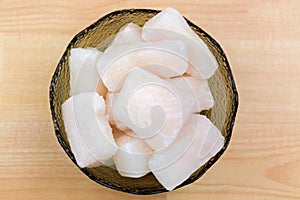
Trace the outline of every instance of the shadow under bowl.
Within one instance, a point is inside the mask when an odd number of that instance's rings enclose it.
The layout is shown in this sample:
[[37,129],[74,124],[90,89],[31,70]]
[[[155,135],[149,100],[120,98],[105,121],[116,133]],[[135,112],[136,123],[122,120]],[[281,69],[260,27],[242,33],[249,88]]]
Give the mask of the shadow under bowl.
[[[99,43],[103,44],[100,50],[104,50],[109,44],[108,39],[115,35],[122,26],[130,22],[133,22],[141,26],[152,17],[157,14],[160,10],[140,9],[128,9],[126,10],[119,10],[108,14],[97,21],[76,35],[71,41],[67,47],[58,65],[52,78],[49,92],[50,98],[50,105],[55,132],[57,138],[61,146],[72,161],[78,166],[70,147],[65,130],[62,116],[61,107],[62,103],[69,98],[70,88],[70,78],[69,61],[70,49],[75,48],[95,47],[99,48]],[[205,111],[201,113],[206,115],[221,131],[225,139],[224,147],[212,158],[204,165],[196,171],[183,183],[176,188],[179,188],[193,182],[202,176],[220,157],[224,152],[229,144],[236,114],[238,105],[238,95],[232,73],[227,59],[220,45],[215,40],[199,27],[187,20],[188,24],[203,40],[217,59],[219,67],[215,74],[208,80],[208,82],[215,100],[215,105],[209,111]],[[104,166],[90,168],[78,168],[91,179],[96,182],[112,189],[135,194],[151,194],[168,192],[156,179],[152,173],[140,178],[135,179],[123,177],[114,169]]]

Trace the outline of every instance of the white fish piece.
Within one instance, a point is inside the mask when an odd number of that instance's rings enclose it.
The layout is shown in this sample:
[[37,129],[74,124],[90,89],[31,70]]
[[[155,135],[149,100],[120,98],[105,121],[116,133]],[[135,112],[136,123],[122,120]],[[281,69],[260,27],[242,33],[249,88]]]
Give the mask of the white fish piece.
[[114,101],[115,101],[118,95],[118,93],[114,93],[108,92],[106,95],[105,104],[106,102],[106,114],[110,123],[111,124],[115,126],[118,129],[125,132],[130,130],[127,126],[118,121],[114,116],[112,110],[113,104],[114,106]]
[[141,68],[134,68],[129,73],[120,93],[119,94],[112,108],[115,118],[130,128],[139,137],[145,140],[146,143],[153,149],[157,151],[166,147],[175,139],[181,128],[188,118],[191,113],[196,101],[193,95],[189,93],[178,89],[170,84],[166,81],[148,71]]
[[215,57],[204,42],[190,27],[182,15],[176,10],[172,8],[166,8],[145,23],[142,30],[142,38],[146,41],[172,40],[179,40],[184,42],[187,48],[190,65],[187,73],[202,78],[207,79],[211,77],[214,73],[218,67],[218,63]]
[[68,140],[78,165],[82,168],[87,167],[93,167],[102,164],[111,164],[111,160],[110,160],[117,150],[117,146],[112,135],[112,130],[105,114],[105,103],[103,97],[94,92],[90,92],[88,93],[81,93],[70,98],[62,104],[62,114],[67,135]]
[[116,35],[111,45],[117,45],[130,44],[138,42],[143,42],[143,40],[141,37],[141,32],[142,28],[136,24],[131,22],[123,26],[120,30]]
[[123,135],[116,140],[116,142],[119,148],[113,158],[119,174],[125,177],[139,178],[149,173],[150,171],[148,164],[149,157],[152,155],[153,151],[144,141],[136,137],[134,137],[127,135]]
[[102,54],[103,53],[95,48],[72,48],[71,51],[69,59],[70,73],[70,96],[73,96],[80,93],[87,92],[96,92],[99,82],[101,82],[99,75],[97,72],[97,68],[96,65],[97,61],[101,56]]
[[196,114],[192,114],[176,139],[172,144],[163,151],[156,152],[149,158],[149,167],[159,182],[168,190],[172,190],[191,176],[197,169],[203,165],[219,152],[224,145],[224,138],[218,129],[204,116]]
[[187,51],[185,46],[183,42],[174,40],[162,40],[164,41],[152,42],[144,42],[136,43],[129,45],[125,45],[111,46],[107,48],[101,57],[98,61],[97,66],[98,71],[103,82],[110,92],[119,92],[124,82],[129,71],[135,67],[142,67],[159,76],[166,78],[182,75],[184,73],[185,73],[188,67],[188,62]]
[[169,82],[169,83],[182,90],[187,91],[188,91],[194,95],[196,99],[196,103],[194,107],[193,112],[198,112],[212,108],[214,104],[214,99],[209,87],[207,80],[197,78],[189,76],[190,77],[177,77],[165,80]]

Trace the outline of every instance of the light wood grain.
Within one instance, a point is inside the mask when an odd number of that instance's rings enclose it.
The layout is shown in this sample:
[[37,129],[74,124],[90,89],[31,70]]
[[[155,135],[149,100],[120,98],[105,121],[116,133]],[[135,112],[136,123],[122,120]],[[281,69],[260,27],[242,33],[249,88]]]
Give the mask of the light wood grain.
[[[132,199],[150,199],[155,198],[164,200],[199,199],[300,199],[300,116],[300,69],[299,65],[300,51],[300,2],[279,0],[263,1],[232,0],[226,1],[188,1],[184,0],[168,1],[155,0],[149,1],[128,0],[124,1],[63,1],[53,0],[49,1],[19,0],[6,1],[2,0],[0,4],[0,199]],[[105,14],[117,9],[126,8],[163,8],[169,6],[177,8],[188,18],[209,32],[223,47],[230,61],[240,96],[240,105],[232,140],[228,150],[224,155],[202,178],[191,185],[169,193],[146,197],[136,196],[114,191],[93,183],[78,170],[66,156],[56,140],[51,122],[48,99],[48,89],[51,77],[61,55],[72,36]]]

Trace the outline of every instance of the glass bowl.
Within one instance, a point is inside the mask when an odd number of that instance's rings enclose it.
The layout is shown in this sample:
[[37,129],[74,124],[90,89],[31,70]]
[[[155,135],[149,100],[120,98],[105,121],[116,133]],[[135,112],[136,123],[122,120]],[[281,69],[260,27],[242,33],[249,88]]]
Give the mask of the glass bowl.
[[[68,62],[71,49],[81,47],[99,47],[99,43],[103,44],[100,50],[104,50],[109,43],[107,39],[115,35],[122,26],[130,22],[133,22],[141,26],[152,17],[159,12],[159,10],[141,9],[127,9],[112,12],[103,17],[76,35],[71,41],[67,47],[58,65],[52,78],[49,92],[51,113],[56,136],[61,146],[72,161],[78,166],[69,145],[66,134],[62,117],[61,106],[63,102],[69,98],[70,86],[69,82],[70,78],[69,64]],[[215,105],[210,110],[200,113],[207,116],[221,131],[225,139],[224,147],[212,158],[204,165],[196,171],[183,183],[176,188],[179,188],[193,182],[202,176],[220,157],[224,152],[229,144],[231,136],[238,105],[238,95],[232,73],[227,59],[224,52],[221,47],[213,38],[200,28],[186,19],[191,28],[202,38],[219,62],[219,67],[215,74],[210,78],[208,82],[215,100]],[[136,194],[153,194],[167,191],[156,179],[152,173],[140,178],[135,179],[122,177],[116,170],[105,166],[90,168],[78,168],[87,176],[94,181],[109,188],[125,192]]]

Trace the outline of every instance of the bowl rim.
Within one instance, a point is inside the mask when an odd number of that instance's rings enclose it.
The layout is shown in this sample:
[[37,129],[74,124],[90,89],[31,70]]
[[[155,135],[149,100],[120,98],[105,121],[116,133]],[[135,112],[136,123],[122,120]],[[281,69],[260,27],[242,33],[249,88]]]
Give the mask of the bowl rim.
[[[51,79],[49,90],[50,109],[54,128],[55,134],[60,145],[68,156],[77,167],[90,179],[99,184],[114,190],[140,195],[159,194],[157,193],[170,192],[165,189],[161,189],[153,191],[145,190],[139,191],[126,188],[119,187],[115,185],[109,184],[98,179],[85,168],[80,168],[77,163],[73,154],[67,147],[66,143],[62,137],[60,132],[60,128],[61,128],[57,122],[57,117],[56,117],[53,99],[54,95],[54,87],[57,75],[58,75],[62,64],[64,61],[68,51],[79,38],[84,36],[87,32],[93,29],[97,26],[102,22],[111,17],[123,13],[128,13],[141,12],[155,14],[159,13],[162,10],[148,9],[136,9],[133,8],[129,9],[123,9],[114,11],[107,14],[100,18],[96,21],[75,35],[71,40],[67,46],[59,62]],[[214,163],[218,160],[225,151],[229,144],[231,139],[236,116],[239,103],[239,99],[237,90],[232,71],[229,63],[224,51],[219,43],[211,36],[205,31],[201,28],[186,18],[184,17],[189,25],[205,35],[213,44],[218,50],[224,59],[225,64],[227,73],[231,84],[231,88],[233,92],[232,107],[232,115],[229,129],[227,130],[228,134],[225,140],[224,147],[212,158],[216,158],[207,162],[205,168],[199,173],[195,176],[186,180],[181,184],[174,189],[175,190],[191,183],[192,183],[201,177],[207,170],[211,168]]]

